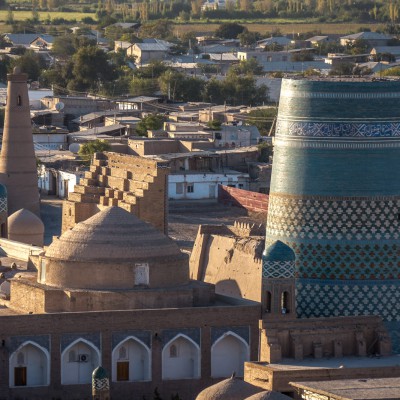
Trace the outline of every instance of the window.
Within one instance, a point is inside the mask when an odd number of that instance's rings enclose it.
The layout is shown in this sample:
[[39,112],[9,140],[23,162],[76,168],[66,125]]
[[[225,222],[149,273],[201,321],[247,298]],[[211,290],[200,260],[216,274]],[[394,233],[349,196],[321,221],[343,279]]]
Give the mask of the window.
[[183,183],[176,183],[176,194],[183,194]]
[[15,367],[14,370],[14,382],[15,386],[26,386],[27,384],[27,371],[26,367]]
[[44,259],[42,259],[41,262],[41,272],[40,279],[42,283],[44,283],[46,279],[46,263]]
[[187,193],[194,193],[194,184],[188,184],[187,187]]
[[17,98],[17,104],[18,106],[22,106],[22,99],[20,95],[18,95]]
[[173,345],[170,346],[170,352],[169,350],[170,356],[170,358],[175,358],[179,355],[177,353],[177,346],[173,344]]
[[148,263],[136,263],[134,269],[134,282],[135,286],[142,285],[148,285],[149,283],[149,267]]
[[129,361],[120,361],[118,362],[117,363],[117,381],[129,381]]
[[270,291],[266,291],[265,306],[265,311],[266,313],[270,313],[271,312],[271,308],[272,296]]
[[281,310],[282,314],[286,314],[290,312],[289,307],[290,305],[289,292],[285,291],[281,293]]

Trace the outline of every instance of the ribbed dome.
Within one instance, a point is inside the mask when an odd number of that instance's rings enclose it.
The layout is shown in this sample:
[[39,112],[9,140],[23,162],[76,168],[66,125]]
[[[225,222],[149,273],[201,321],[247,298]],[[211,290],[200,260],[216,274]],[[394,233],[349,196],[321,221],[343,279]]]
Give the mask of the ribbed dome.
[[44,234],[44,225],[42,221],[36,215],[29,211],[25,209],[21,209],[13,213],[8,219],[8,230],[9,234],[17,235]]
[[92,378],[93,380],[97,380],[108,379],[108,373],[106,369],[104,369],[101,365],[94,370],[92,374]]
[[141,220],[134,215],[118,207],[109,207],[83,222],[79,223],[72,229],[63,233],[59,239],[55,239],[46,252],[46,257],[67,261],[94,261],[107,262],[145,260],[149,258],[177,256],[181,256],[180,250],[174,242],[151,225]]
[[247,398],[244,400],[288,400],[291,398],[278,392],[270,391],[264,391],[259,393],[258,393]]
[[237,378],[231,377],[207,388],[200,392],[196,398],[196,400],[243,400],[259,392],[261,389],[246,382],[242,380]]
[[264,261],[276,262],[285,261],[295,261],[295,254],[293,250],[287,245],[281,241],[277,240],[271,245],[267,248],[264,251],[263,257]]

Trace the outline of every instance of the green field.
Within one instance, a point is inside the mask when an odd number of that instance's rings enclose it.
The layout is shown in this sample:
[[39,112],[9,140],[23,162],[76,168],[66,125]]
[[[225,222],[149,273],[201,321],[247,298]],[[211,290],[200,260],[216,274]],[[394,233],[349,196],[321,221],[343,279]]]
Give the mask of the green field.
[[[92,17],[94,20],[96,17],[94,13],[70,12],[50,12],[45,11],[43,12],[39,12],[39,16],[41,20],[45,20],[49,15],[51,19],[58,18],[63,18],[67,20],[75,20],[79,21],[86,17]],[[32,18],[32,11],[13,11],[14,21],[23,21],[27,19]],[[7,18],[8,12],[7,10],[0,10],[0,22],[4,22]]]

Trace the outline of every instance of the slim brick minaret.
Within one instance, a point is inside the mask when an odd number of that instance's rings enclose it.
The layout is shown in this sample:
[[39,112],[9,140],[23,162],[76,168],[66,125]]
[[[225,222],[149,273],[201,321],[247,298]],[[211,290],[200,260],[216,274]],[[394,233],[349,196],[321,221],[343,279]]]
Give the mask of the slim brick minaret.
[[24,208],[38,215],[40,210],[37,177],[37,171],[33,140],[27,84],[27,74],[21,72],[20,68],[16,67],[12,74],[8,74],[7,104],[5,114],[5,119],[1,153],[0,160],[0,182],[6,186],[8,194],[8,210],[9,216],[16,211]]

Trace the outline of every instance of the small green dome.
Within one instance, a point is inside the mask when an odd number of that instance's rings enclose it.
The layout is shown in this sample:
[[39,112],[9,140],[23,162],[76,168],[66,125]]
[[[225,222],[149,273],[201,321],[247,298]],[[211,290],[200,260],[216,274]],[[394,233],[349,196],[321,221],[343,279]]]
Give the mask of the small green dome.
[[106,370],[101,365],[94,370],[92,374],[92,378],[93,380],[97,380],[108,379],[108,374]]
[[295,254],[293,250],[287,245],[281,241],[278,240],[264,250],[263,256],[263,260],[269,262],[276,262],[295,261]]
[[0,198],[7,198],[7,190],[5,185],[1,184],[0,185]]

